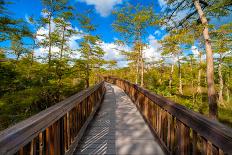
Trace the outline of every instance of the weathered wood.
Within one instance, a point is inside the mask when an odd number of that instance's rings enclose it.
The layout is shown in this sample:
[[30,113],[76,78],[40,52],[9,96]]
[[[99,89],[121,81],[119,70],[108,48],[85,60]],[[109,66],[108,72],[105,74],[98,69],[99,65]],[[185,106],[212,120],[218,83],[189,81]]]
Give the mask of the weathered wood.
[[198,141],[198,136],[196,132],[195,131],[191,131],[193,132],[192,137],[192,146],[193,148],[192,149],[193,155],[197,155],[199,151],[198,152],[197,139]]
[[64,118],[63,116],[60,120],[60,154],[63,155],[64,155],[65,151],[65,142],[64,133],[65,135],[64,130]]
[[76,150],[75,149],[80,141],[86,130],[86,129],[93,118],[96,112],[100,107],[100,105],[104,96],[105,93],[103,93],[101,97],[100,96],[100,100],[96,103],[95,109],[94,107],[93,111],[87,119],[84,124],[79,131],[77,135],[74,140],[74,141],[71,145],[69,149],[66,153],[68,155],[74,154],[72,153]]
[[[161,132],[162,128],[163,119],[161,115],[163,109],[173,116],[177,122],[180,121],[190,130],[190,129],[194,131],[199,135],[204,138],[219,149],[219,154],[221,153],[228,154],[232,154],[232,130],[228,127],[218,122],[219,121],[212,120],[200,114],[190,110],[183,106],[167,99],[159,95],[154,94],[143,88],[137,85],[133,84],[128,81],[113,77],[105,77],[105,81],[109,82],[116,81],[116,85],[117,85],[127,92],[127,91],[131,89],[125,89],[125,84],[128,86],[133,88],[135,92],[135,104],[138,105],[139,110],[143,111],[144,103],[141,102],[141,95],[143,95],[147,98],[153,102],[153,104],[157,105],[157,111],[155,115],[156,119],[154,130],[156,130],[159,137],[163,136]],[[198,146],[197,148],[198,141],[194,135],[192,139],[197,141],[193,143],[192,149],[192,153],[197,154],[198,152]],[[205,144],[199,146],[201,150],[205,152],[205,153],[210,152],[212,153],[211,149],[207,145],[207,143],[203,143]],[[191,149],[189,145],[187,148],[188,152]],[[170,149],[171,152],[175,151],[175,147],[173,151],[170,147]],[[187,142],[191,140],[188,136]],[[172,128],[171,133],[175,129],[176,128]],[[176,135],[174,135],[174,139],[177,139]],[[176,145],[175,141],[174,144],[169,146]]]
[[[74,128],[73,111],[72,109],[83,102],[86,98],[90,96],[95,92],[100,92],[101,98],[104,94],[104,81],[92,87],[87,89],[77,94],[70,97],[59,103],[21,122],[12,127],[5,130],[0,133],[0,154],[13,154],[25,148],[27,148],[27,144],[31,142],[38,136],[38,150],[39,154],[43,154],[45,148],[46,150],[46,154],[55,154],[59,155],[60,151],[61,140],[65,142],[66,147],[65,151],[69,150],[70,146],[71,140],[74,136],[73,132]],[[69,117],[65,119],[64,126],[64,137],[60,139],[60,131],[59,122],[65,114]],[[83,124],[89,116],[91,114],[86,112],[85,117],[81,118],[85,120],[78,120]],[[79,109],[78,113],[82,113],[83,109]],[[29,148],[33,148],[33,152],[29,151],[34,154],[34,147],[32,146]],[[45,129],[45,136],[42,134]],[[102,99],[97,99],[99,100],[93,102],[98,102]],[[43,142],[45,137],[45,145]],[[69,118],[71,116],[71,119]],[[43,146],[46,145],[46,147]]]
[[35,138],[31,141],[30,146],[30,155],[36,155],[36,145]]
[[121,154],[125,155],[129,154],[144,155],[149,154],[160,155],[164,155],[164,153],[149,129],[148,125],[144,122],[143,118],[139,112],[129,98],[121,89],[116,86],[111,85],[107,83],[107,91],[104,100],[100,109],[96,115],[85,133],[85,135],[78,146],[77,149],[74,153],[75,155],[82,154]]
[[39,135],[39,155],[43,155],[43,133],[42,131]]

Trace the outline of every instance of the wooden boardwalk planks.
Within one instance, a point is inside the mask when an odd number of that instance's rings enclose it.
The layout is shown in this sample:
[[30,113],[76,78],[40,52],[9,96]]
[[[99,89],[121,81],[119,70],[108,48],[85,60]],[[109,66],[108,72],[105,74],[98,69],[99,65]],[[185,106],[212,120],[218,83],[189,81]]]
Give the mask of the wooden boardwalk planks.
[[147,125],[144,121],[142,117],[136,107],[131,101],[127,95],[118,87],[110,84],[106,84],[106,93],[105,98],[99,111],[91,123],[86,132],[74,154],[141,154],[145,155],[147,154],[156,155],[154,154],[160,155],[164,154],[161,148],[154,138]]

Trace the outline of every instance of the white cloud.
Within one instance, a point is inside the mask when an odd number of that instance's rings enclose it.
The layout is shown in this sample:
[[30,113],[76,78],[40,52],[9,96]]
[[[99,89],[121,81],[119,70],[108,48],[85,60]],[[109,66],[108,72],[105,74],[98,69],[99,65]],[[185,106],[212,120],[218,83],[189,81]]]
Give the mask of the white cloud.
[[156,60],[156,61],[161,59],[161,45],[158,41],[153,35],[149,35],[148,38],[148,47],[143,51],[144,55],[144,57],[145,57],[147,61],[152,61]]
[[157,30],[154,32],[155,35],[160,36],[161,35],[161,31]]
[[27,15],[29,14],[25,14],[25,18],[26,22],[31,23],[29,18],[31,18]]
[[161,8],[165,6],[166,5],[166,1],[164,0],[158,0],[158,2]]
[[112,11],[114,6],[118,4],[121,4],[122,2],[122,0],[81,0],[79,1],[84,2],[88,5],[94,5],[95,8],[98,13],[103,17],[108,17],[106,16],[110,15],[111,11]]
[[161,11],[164,11],[167,7],[167,2],[166,1],[168,0],[158,0],[159,6],[161,7]]
[[197,47],[196,46],[192,46],[191,49],[191,50],[193,54],[193,55],[197,57],[199,55],[199,51]]
[[[104,58],[106,60],[115,60],[117,61],[118,67],[126,67],[128,63],[125,56],[122,55],[120,51],[124,50],[125,51],[130,51],[131,49],[127,46],[120,46],[113,43],[108,43],[102,42],[100,46],[106,52]],[[147,61],[152,61],[156,60],[156,61],[161,59],[161,51],[160,49],[161,45],[158,41],[153,35],[149,35],[147,39],[148,39],[148,46],[147,48],[143,50],[144,56],[144,57],[146,60]]]
[[100,45],[102,49],[106,52],[104,56],[104,59],[107,60],[116,60],[119,67],[123,67],[127,66],[128,62],[127,62],[125,57],[123,55],[122,56],[120,51],[125,50],[125,51],[129,51],[129,48],[126,46],[120,46],[113,43],[108,43],[102,42]]
[[[82,31],[76,27],[75,28],[71,27],[68,28],[71,29],[75,30],[80,33],[72,35],[70,38],[68,38],[67,44],[70,49],[73,50],[77,50],[79,48],[79,44],[76,41],[82,38],[83,38],[83,31]],[[39,28],[36,34],[38,35],[36,37],[38,42],[41,42],[47,38],[48,38],[49,29],[48,25],[44,25],[46,26]],[[45,57],[48,53],[48,47],[45,48],[41,47],[35,50],[35,56],[40,57]],[[52,50],[51,50],[53,54],[57,53],[61,50],[60,49],[59,47],[52,47]],[[51,31],[53,32],[56,28],[56,24],[52,21],[51,26]],[[75,53],[74,53],[69,56],[73,57],[80,57]]]

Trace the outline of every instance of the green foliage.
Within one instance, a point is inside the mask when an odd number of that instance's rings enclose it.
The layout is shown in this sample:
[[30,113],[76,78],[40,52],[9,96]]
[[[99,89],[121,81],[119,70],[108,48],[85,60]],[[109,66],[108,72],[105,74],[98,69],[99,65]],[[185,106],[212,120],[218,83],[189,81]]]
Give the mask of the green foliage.
[[[10,4],[7,0],[0,0],[0,42],[9,41],[9,45],[0,46],[0,130],[6,128],[51,106],[91,85],[95,84],[98,80],[98,74],[110,75],[133,81],[140,82],[144,79],[144,87],[155,93],[166,97],[185,106],[190,109],[201,113],[207,115],[209,110],[208,105],[206,73],[206,63],[204,59],[205,48],[200,47],[201,51],[198,55],[184,55],[183,51],[187,50],[196,43],[203,44],[205,40],[201,35],[206,25],[201,24],[199,17],[192,1],[180,0],[182,1],[167,0],[167,6],[163,14],[159,15],[164,18],[158,20],[153,7],[138,5],[134,6],[128,3],[120,8],[113,11],[115,19],[112,25],[113,29],[121,35],[121,40],[116,40],[115,45],[131,47],[129,51],[120,51],[122,55],[126,56],[129,63],[127,67],[121,68],[117,68],[117,60],[107,61],[103,59],[105,53],[101,47],[101,38],[96,33],[97,26],[92,21],[91,9],[83,13],[77,13],[74,7],[70,6],[68,0],[42,0],[43,5],[42,16],[38,19],[31,17],[29,18],[30,24],[20,19],[13,19],[7,9],[7,5]],[[216,90],[220,90],[220,77],[223,81],[223,94],[224,104],[219,106],[219,120],[222,122],[231,126],[232,122],[232,94],[232,82],[231,78],[232,72],[232,53],[231,55],[232,41],[231,35],[232,29],[232,22],[222,25],[218,28],[213,25],[207,25],[210,31],[212,47],[215,53],[220,55],[215,57],[215,66],[221,64],[221,77],[219,74],[219,68],[215,73]],[[162,46],[162,60],[151,62],[147,62],[143,56],[144,49],[147,45],[146,35],[148,30],[159,25],[167,27],[168,33],[160,42]],[[199,2],[205,14],[209,20],[213,17],[220,18],[223,16],[231,15],[231,0],[205,0]],[[72,49],[69,45],[70,37],[80,33],[82,37],[79,41],[79,49]],[[37,48],[44,48],[47,55],[40,58],[34,55]],[[48,34],[40,34],[42,39],[37,39],[38,35],[37,32],[41,27],[48,28]],[[77,19],[83,31],[80,32],[72,27]],[[178,58],[178,64],[170,64],[170,56]],[[184,17],[178,21],[177,18],[180,12],[185,12]],[[74,53],[80,55],[80,58],[74,58],[70,56]],[[59,51],[54,51],[52,47],[58,47]],[[183,91],[182,95],[179,91],[181,85]],[[13,54],[13,58],[9,58],[9,54]],[[171,88],[168,87],[172,79]],[[173,65],[174,71],[170,73]],[[138,75],[140,70],[142,75]]]
[[[3,10],[7,10],[4,5],[6,1],[0,1],[0,19],[1,23],[0,28],[0,41],[4,41],[9,40],[10,45],[5,47],[0,47],[0,130],[4,129],[43,110],[82,90],[86,87],[86,72],[88,69],[88,78],[91,84],[95,84],[97,80],[96,77],[100,71],[102,66],[106,63],[103,59],[104,52],[99,45],[101,42],[99,36],[91,34],[93,29],[92,25],[86,27],[85,32],[82,32],[83,38],[80,44],[81,49],[72,49],[69,45],[70,38],[74,35],[81,33],[73,28],[72,22],[74,22],[76,13],[74,7],[67,5],[69,4],[67,0],[42,0],[44,6],[43,11],[44,15],[38,19],[31,17],[29,19],[30,23],[26,23],[20,19],[14,19],[9,16],[7,16]],[[44,56],[36,56],[35,51],[39,48],[44,48],[48,54]],[[41,27],[48,27],[48,34],[36,34]],[[81,58],[72,58],[71,55],[75,52],[79,52],[76,54],[81,54]],[[83,26],[92,23],[90,19],[86,18]],[[58,47],[59,51],[54,51],[52,47]],[[30,24],[31,29],[29,31],[28,24]],[[38,35],[40,35],[41,39],[37,39]],[[53,23],[56,27],[51,27]],[[13,58],[8,55],[12,54]]]
[[89,34],[91,32],[95,30],[96,29],[95,24],[94,26],[91,22],[90,16],[89,18],[90,12],[87,12],[89,16],[81,15],[78,19],[83,29],[84,28],[88,33],[88,34],[84,34],[84,36],[80,43],[80,52],[82,60],[83,61],[78,61],[76,65],[79,65],[81,69],[82,77],[83,75],[86,82],[86,87],[89,87],[90,85],[90,79],[92,73],[94,78],[99,75],[97,75],[97,72],[99,72],[99,68],[104,64],[106,63],[103,59],[104,53],[105,53],[101,47],[100,46],[101,41],[99,37],[100,36]]

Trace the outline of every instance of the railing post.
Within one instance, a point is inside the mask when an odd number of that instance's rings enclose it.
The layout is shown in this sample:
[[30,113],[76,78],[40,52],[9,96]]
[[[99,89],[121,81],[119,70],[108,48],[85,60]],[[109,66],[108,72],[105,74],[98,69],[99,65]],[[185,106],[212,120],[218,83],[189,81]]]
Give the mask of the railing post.
[[64,139],[65,141],[64,136],[64,118],[63,116],[60,120],[60,127],[59,125],[60,131],[60,154],[63,155],[64,155],[65,151],[65,146]]
[[[129,95],[132,100],[137,106],[141,113],[143,113],[145,117],[144,117],[150,124],[156,132],[158,136],[168,150],[172,154],[194,154],[192,155],[204,153],[208,155],[213,154],[214,155],[232,154],[232,141],[227,139],[232,139],[232,133],[230,129],[223,125],[217,122],[217,123],[203,116],[192,111],[181,105],[175,103],[159,95],[154,94],[136,85],[130,83],[126,80],[115,78],[110,77],[106,79],[110,82],[111,81],[116,81],[115,84],[121,88]],[[147,102],[151,99],[151,103]]]

